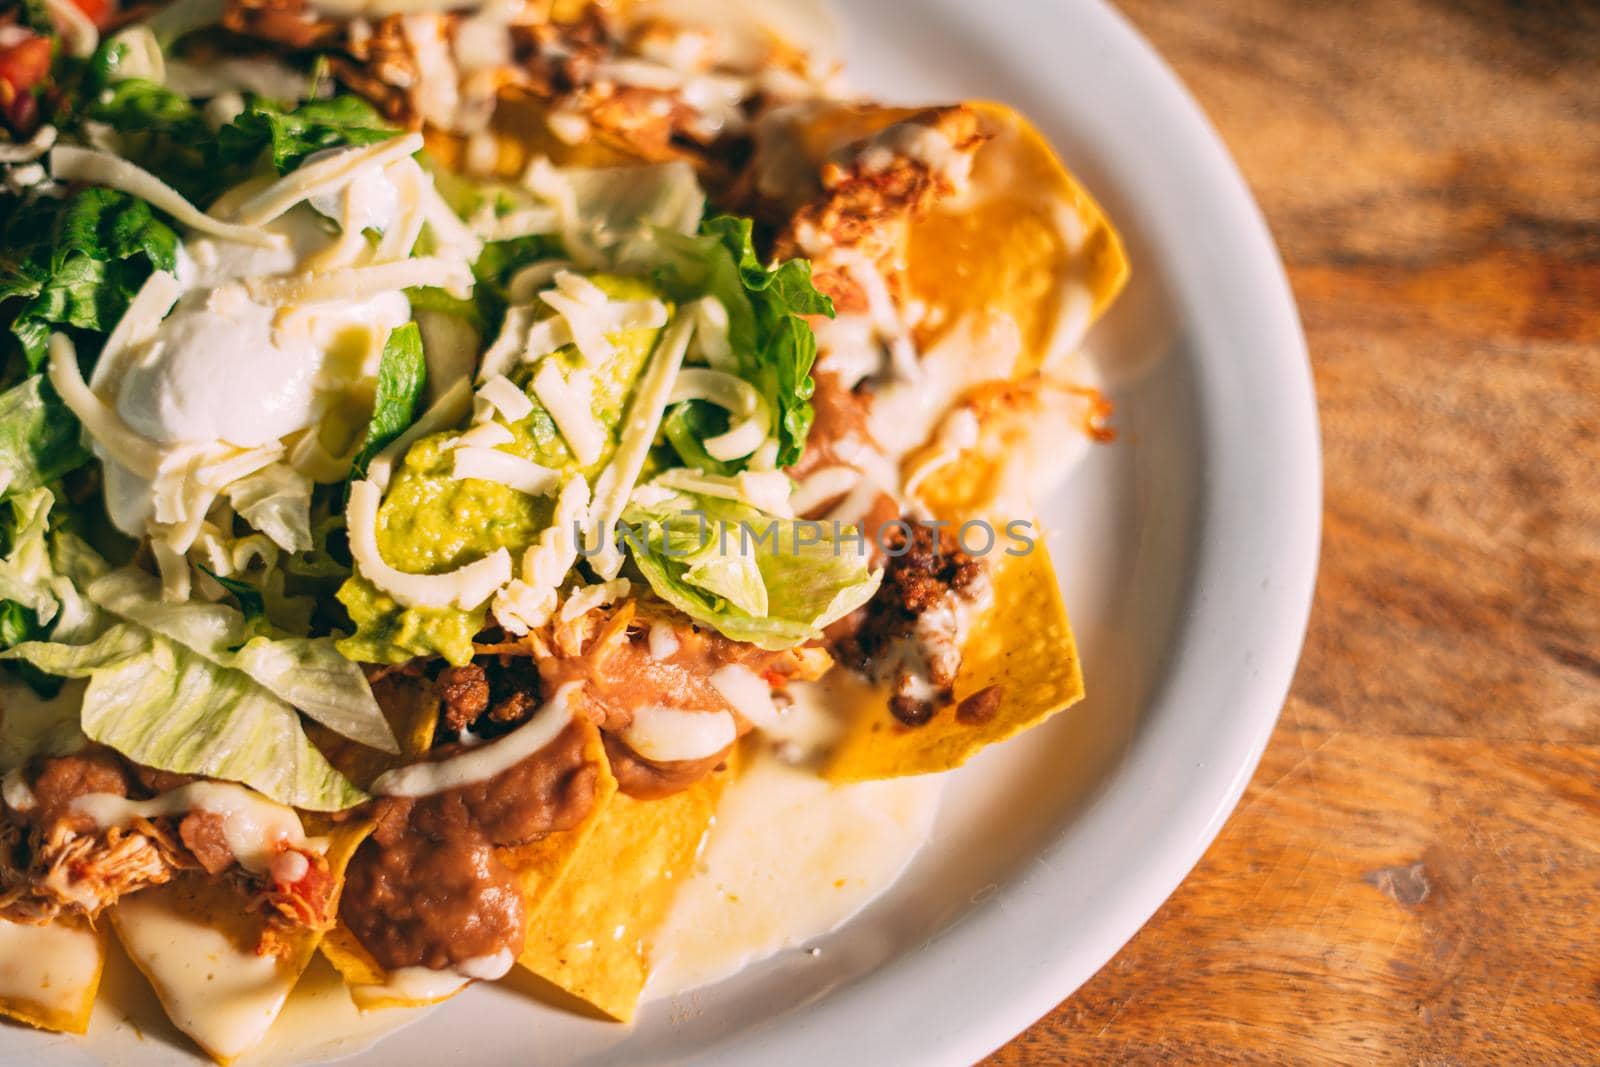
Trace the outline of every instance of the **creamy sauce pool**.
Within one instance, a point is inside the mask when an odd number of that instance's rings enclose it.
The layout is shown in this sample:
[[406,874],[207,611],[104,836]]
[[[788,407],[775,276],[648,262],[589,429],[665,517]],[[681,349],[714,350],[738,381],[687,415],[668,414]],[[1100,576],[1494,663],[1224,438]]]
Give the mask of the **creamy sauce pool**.
[[652,951],[652,975],[644,996],[654,1000],[716,982],[782,950],[798,948],[840,926],[892,886],[930,835],[944,776],[921,776],[838,786],[820,779],[813,768],[785,761],[817,748],[834,734],[838,708],[873,692],[857,682],[834,681],[794,687],[797,702],[784,713],[791,742],[761,751],[726,790],[694,873],[682,889]]

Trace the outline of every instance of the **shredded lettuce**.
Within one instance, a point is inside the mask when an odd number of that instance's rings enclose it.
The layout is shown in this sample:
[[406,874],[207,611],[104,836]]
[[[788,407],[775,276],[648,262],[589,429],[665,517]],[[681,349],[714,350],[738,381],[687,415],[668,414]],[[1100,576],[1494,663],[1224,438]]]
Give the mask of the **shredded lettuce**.
[[301,712],[362,743],[394,752],[397,745],[358,668],[338,655],[328,640],[256,637],[241,612],[222,604],[161,602],[158,580],[132,568],[109,571],[71,535],[61,535],[57,566],[71,572],[93,603],[63,608],[51,639],[26,640],[0,655],[56,678],[88,678],[80,718],[85,735],[118,750],[135,762],[162,770],[240,781],[281,802],[311,810],[343,810],[366,797],[336,772],[309,740],[298,717]]
[[[391,751],[397,746],[360,670],[337,654],[330,639],[270,638],[232,607],[222,604],[162,602],[158,579],[132,568],[112,570],[85,544],[68,532],[52,532],[47,558],[30,539],[26,552],[6,561],[7,594],[46,590],[55,598],[48,638],[41,627],[10,635],[21,639],[0,658],[55,678],[87,678],[81,725],[86,736],[118,749],[134,761],[163,770],[241,781],[286,804],[318,810],[338,810],[365,798],[332,769],[303,733],[300,711],[361,743]],[[27,502],[30,538],[44,537],[32,514],[48,507],[49,490],[39,490]]]
[[38,626],[49,623],[56,613],[59,601],[52,587],[54,575],[47,538],[49,513],[54,503],[54,495],[49,489],[39,488],[25,492],[8,494],[7,501],[11,512],[10,521],[6,526],[9,534],[7,555],[0,562],[0,597],[8,604],[28,609]]
[[[43,637],[58,614],[63,600],[75,599],[73,586],[55,573],[47,538],[49,514],[55,500],[52,492],[44,487],[26,491],[7,493],[4,507],[10,511],[9,521],[0,523],[0,530],[6,534],[6,556],[0,560],[0,650]],[[39,694],[48,697],[60,688],[60,681],[19,663],[15,668],[25,682]]]
[[859,541],[835,537],[828,525],[776,518],[739,503],[681,492],[650,507],[632,506],[623,518],[624,530],[648,531],[646,538],[624,535],[634,564],[658,597],[728,637],[770,649],[787,649],[819,636],[825,627],[870,600],[881,580],[881,572],[871,571]]
[[393,735],[359,667],[339,655],[331,639],[249,637],[250,626],[242,613],[228,605],[197,602],[173,603],[161,600],[160,580],[130,566],[110,572],[90,582],[84,590],[91,601],[110,614],[147,629],[218,666],[245,674],[269,693],[339,733],[374,749],[397,751]]
[[[834,316],[832,301],[812,287],[809,261],[792,259],[769,269],[761,264],[754,251],[751,220],[722,215],[702,222],[697,237],[659,230],[656,240],[666,259],[656,270],[663,287],[675,300],[687,301],[709,293],[728,310],[729,342],[741,375],[761,392],[776,415],[774,430],[778,446],[777,465],[789,466],[799,459],[813,419],[811,368],[816,356],[815,338],[802,315]],[[697,454],[681,455],[686,463],[699,466],[703,461]]]
[[81,726],[87,737],[116,749],[137,763],[163,770],[242,782],[271,798],[298,808],[323,811],[344,810],[367,797],[334,769],[309,740],[294,709],[239,670],[231,670],[153,632],[128,623],[118,623],[86,646],[39,642],[22,644],[0,655],[22,659],[57,677],[88,678],[81,713]]
[[[271,464],[257,472],[229,484],[225,493],[236,513],[254,529],[265,535],[277,546],[286,552],[308,551],[314,546],[311,525],[311,504],[314,488],[309,476],[282,462]],[[383,381],[380,376],[380,396]]]
[[[373,457],[408,428],[416,418],[418,407],[426,387],[426,363],[420,331],[413,321],[391,331],[381,354],[373,413],[362,445],[353,462],[351,478],[363,478]],[[308,530],[306,547],[310,547]]]

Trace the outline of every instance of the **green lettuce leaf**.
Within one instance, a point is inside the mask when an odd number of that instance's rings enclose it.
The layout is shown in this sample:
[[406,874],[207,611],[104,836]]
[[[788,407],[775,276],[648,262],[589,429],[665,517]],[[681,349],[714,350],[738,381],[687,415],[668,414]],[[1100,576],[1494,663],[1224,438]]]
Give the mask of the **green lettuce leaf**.
[[356,480],[364,477],[368,466],[374,456],[401,434],[414,422],[426,385],[426,361],[419,327],[413,321],[395,329],[388,336],[381,354],[373,413],[362,445],[353,462],[351,477]]
[[[59,603],[52,589],[53,572],[46,537],[48,513],[53,501],[51,491],[41,488],[25,494],[9,493],[7,499],[13,514],[8,530],[9,551],[0,564],[0,650],[43,637],[48,631],[48,623],[57,613]],[[24,681],[42,697],[49,697],[60,688],[60,680],[44,675],[25,664],[16,664],[15,668]]]
[[10,312],[10,331],[19,343],[30,373],[37,371],[44,362],[50,332],[65,326],[92,334],[108,333],[125,312],[133,296],[153,269],[172,270],[176,265],[177,236],[146,203],[121,192],[97,187],[79,190],[64,201],[24,200],[8,201],[0,214],[7,235],[6,250],[0,253],[0,304]]
[[793,259],[769,269],[761,264],[754,251],[751,220],[720,215],[702,223],[697,237],[659,230],[655,238],[666,259],[656,270],[665,289],[675,300],[687,301],[709,293],[728,309],[730,346],[738,361],[740,375],[761,391],[774,413],[779,466],[789,466],[799,459],[814,416],[810,401],[815,385],[809,374],[817,353],[813,334],[801,315],[834,315],[832,301],[812,287],[809,261]]
[[310,155],[329,148],[370,144],[396,136],[400,131],[388,125],[371,105],[353,95],[343,95],[324,100],[311,100],[292,107],[260,97],[249,97],[242,113],[217,132],[215,162],[223,168],[249,167],[266,151],[279,174],[294,170]]
[[706,451],[703,442],[726,431],[729,425],[726,413],[714,405],[700,400],[687,400],[668,408],[662,424],[662,432],[673,451],[684,465],[704,472],[721,476],[729,476],[737,472],[739,464],[716,459]]
[[8,494],[7,501],[11,511],[10,522],[5,525],[8,545],[6,556],[0,562],[0,600],[26,608],[32,614],[36,627],[49,622],[56,614],[58,599],[51,587],[56,576],[47,539],[49,513],[54,503],[54,495],[49,489],[39,488],[27,492]]
[[[95,613],[62,568],[69,565],[79,542],[69,534],[50,532],[50,514],[55,502],[51,489],[43,488],[8,492],[4,501],[12,514],[0,527],[5,534],[6,555],[0,562],[0,649],[43,639],[53,631],[69,635],[82,631]],[[40,697],[51,698],[61,687],[61,679],[40,671],[20,660],[11,667]]]
[[695,494],[680,493],[652,507],[631,506],[623,518],[625,539],[633,562],[657,596],[728,637],[770,649],[787,649],[819,636],[824,628],[871,599],[881,580],[881,572],[872,571],[857,542],[834,537],[831,526],[776,518],[744,505]]
[[4,479],[3,492],[15,492],[36,489],[89,462],[90,454],[83,446],[79,424],[43,375],[36,375],[0,394],[0,478]]
[[118,154],[153,173],[191,200],[207,205],[234,175],[217,173],[214,164],[215,132],[205,119],[202,109],[189,99],[157,83],[136,77],[117,80],[108,53],[94,75],[105,82],[99,89],[89,85],[90,97],[84,109],[85,117],[109,127],[118,134]]
[[135,762],[162,770],[242,782],[271,798],[298,808],[323,811],[344,810],[367,797],[334,769],[307,738],[295,710],[241,671],[228,669],[162,636],[129,623],[118,623],[86,646],[32,641],[0,654],[6,658],[22,659],[53,675],[88,679],[81,712],[81,728],[88,737],[118,750]]

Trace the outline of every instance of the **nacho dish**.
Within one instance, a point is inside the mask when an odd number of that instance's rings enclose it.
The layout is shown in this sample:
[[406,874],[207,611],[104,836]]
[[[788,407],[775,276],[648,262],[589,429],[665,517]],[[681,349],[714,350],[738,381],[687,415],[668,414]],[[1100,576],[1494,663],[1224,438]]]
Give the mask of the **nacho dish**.
[[643,1000],[713,981],[778,950],[801,950],[889,887],[928,832],[942,772],[1068,707],[1084,693],[1073,637],[1032,502],[1109,431],[1109,410],[1080,354],[1085,333],[1122,287],[1128,268],[1112,225],[1024,117],[993,102],[893,108],[856,97],[828,49],[769,4],[492,0],[461,8],[420,0],[28,0],[0,9],[0,221],[0,1014],[43,1029],[85,1033],[108,955],[129,960],[195,1047],[225,1064],[257,1047],[312,972],[335,979],[354,1019],[440,1002],[478,981],[559,992],[562,1003],[625,1024]]

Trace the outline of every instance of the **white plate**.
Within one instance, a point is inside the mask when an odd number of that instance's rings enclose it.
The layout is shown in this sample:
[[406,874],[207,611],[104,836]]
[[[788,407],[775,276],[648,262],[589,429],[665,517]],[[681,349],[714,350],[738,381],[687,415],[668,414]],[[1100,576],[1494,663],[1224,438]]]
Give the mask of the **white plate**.
[[[1096,452],[1045,511],[1058,567],[1083,647],[1090,698],[1046,727],[985,755],[951,778],[934,838],[895,889],[842,929],[816,943],[821,955],[790,952],[710,989],[650,1006],[632,1029],[558,1013],[503,987],[475,988],[354,1061],[387,1067],[447,1064],[967,1064],[990,1052],[1071,993],[1121,948],[1190,870],[1232,809],[1257,762],[1289,684],[1308,614],[1319,538],[1320,476],[1315,407],[1298,318],[1271,239],[1242,179],[1199,110],[1156,55],[1112,10],[1094,1],[976,4],[968,0],[852,0],[841,5],[853,83],[897,101],[1001,98],[1031,115],[1097,196],[1126,236],[1134,272],[1130,288],[1090,342],[1115,375],[1120,442]],[[52,1064],[172,1062],[167,1032],[139,1039],[99,1018],[88,1042],[0,1030],[0,1060]]]

